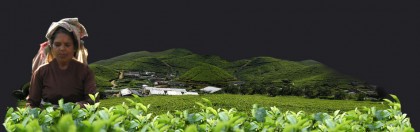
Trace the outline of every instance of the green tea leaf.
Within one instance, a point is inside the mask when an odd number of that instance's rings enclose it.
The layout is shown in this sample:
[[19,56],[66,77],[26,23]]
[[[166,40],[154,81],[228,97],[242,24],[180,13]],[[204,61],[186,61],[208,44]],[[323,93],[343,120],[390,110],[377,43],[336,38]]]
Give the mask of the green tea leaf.
[[328,128],[334,128],[335,127],[335,123],[330,119],[326,119],[325,122]]
[[196,126],[194,125],[189,125],[185,130],[185,132],[197,132],[198,131]]
[[135,103],[132,99],[128,98],[126,98],[124,99],[128,101],[132,104],[136,104]]
[[289,122],[293,125],[297,123],[297,122],[296,118],[292,115],[287,115],[286,117]]
[[34,118],[38,118],[38,116],[40,112],[38,111],[41,109],[36,108],[33,108],[29,109],[29,114]]
[[66,114],[62,116],[59,121],[57,125],[58,127],[58,131],[65,132],[76,132],[76,130],[77,130],[72,118],[72,115],[68,114]]
[[59,105],[59,106],[62,110],[63,108],[64,99],[63,98],[58,101]]
[[219,119],[222,121],[228,121],[229,119],[228,115],[224,112],[221,112],[217,115],[219,115]]
[[63,109],[65,113],[71,113],[73,109],[74,105],[75,104],[70,103],[66,103],[63,105]]
[[18,119],[19,121],[20,117],[18,114],[14,113],[11,114],[11,119],[17,122]]
[[212,107],[213,105],[211,101],[205,98],[202,98],[207,105],[208,106]]
[[12,114],[14,110],[13,107],[10,107],[7,112],[6,115],[6,117],[12,116],[10,115]]
[[103,110],[99,111],[98,113],[102,120],[108,120],[109,118],[109,117],[108,113]]
[[[100,92],[96,92],[94,98],[95,96],[95,99],[98,97],[99,93]],[[95,100],[94,99],[94,101],[95,101]]]
[[266,110],[264,109],[266,108],[261,107],[257,109],[256,112],[255,117],[258,122],[265,122],[265,118],[267,114]]
[[209,112],[216,116],[217,114],[218,116],[217,112],[218,113],[215,109],[211,107],[208,107],[205,109],[211,111]]
[[397,102],[395,103],[400,103],[400,101],[396,95],[392,94],[389,95]]
[[89,95],[90,99],[95,102],[96,102],[96,99],[94,95],[90,94]]
[[47,107],[46,110],[49,114],[50,113],[54,111],[53,107]]
[[132,94],[132,97],[133,95],[135,99],[139,99],[139,96],[135,94]]

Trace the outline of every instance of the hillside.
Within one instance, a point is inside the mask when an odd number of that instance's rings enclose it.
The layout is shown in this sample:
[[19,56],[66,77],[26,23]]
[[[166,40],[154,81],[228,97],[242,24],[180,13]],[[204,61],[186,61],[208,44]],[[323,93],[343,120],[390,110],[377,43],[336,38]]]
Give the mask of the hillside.
[[235,80],[233,76],[228,73],[224,70],[218,67],[212,65],[206,64],[201,65],[203,66],[198,66],[191,69],[183,74],[179,79],[180,81],[189,82],[202,82],[212,84],[217,84],[221,82],[227,82]]
[[339,85],[347,88],[347,84],[353,81],[360,81],[351,77],[340,74],[332,69],[318,62],[311,60],[300,62],[291,61],[278,59],[270,57],[256,57],[251,59],[245,64],[238,68],[235,73],[236,77],[240,80],[248,81],[271,82],[279,82],[285,79],[292,80],[296,87],[301,87],[311,85],[311,86],[316,85],[328,84],[333,85]]
[[[159,52],[154,52],[142,51],[129,53],[108,59],[95,62],[90,66],[102,66],[109,70],[112,69],[113,73],[119,71],[138,71],[142,72],[149,71],[158,73],[162,75],[176,74],[174,81],[178,81],[188,83],[195,83],[212,85],[217,84],[225,84],[220,86],[227,86],[229,81],[241,81],[251,85],[256,83],[269,84],[283,84],[285,80],[290,81],[291,85],[296,88],[305,88],[309,87],[314,88],[323,87],[329,89],[332,93],[340,92],[336,89],[349,90],[355,92],[359,92],[363,89],[372,91],[372,88],[369,88],[365,85],[355,86],[350,84],[353,82],[358,82],[358,84],[364,84],[364,82],[355,78],[342,74],[315,60],[293,61],[264,56],[234,61],[227,61],[218,56],[210,55],[199,55],[185,49],[171,49]],[[108,79],[117,78],[117,74],[111,74],[108,72],[97,72],[98,83],[104,84]],[[284,87],[279,85],[279,87]]]
[[112,86],[110,82],[109,81],[118,77],[118,72],[115,70],[103,65],[95,64],[90,64],[89,67],[95,74],[95,78],[97,85],[97,87],[110,87]]

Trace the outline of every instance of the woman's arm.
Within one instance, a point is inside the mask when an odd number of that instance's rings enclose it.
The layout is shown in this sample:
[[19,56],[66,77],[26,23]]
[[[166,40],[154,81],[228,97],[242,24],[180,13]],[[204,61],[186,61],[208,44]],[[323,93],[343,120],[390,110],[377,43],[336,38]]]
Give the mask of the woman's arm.
[[95,77],[94,73],[90,69],[87,65],[87,72],[86,77],[83,83],[84,87],[84,100],[77,102],[83,108],[85,103],[86,104],[89,103],[89,104],[93,104],[100,101],[98,96],[95,100],[95,103],[91,98],[90,100],[89,94],[95,95],[95,94],[97,91]]
[[29,96],[28,94],[26,106],[30,106],[31,108],[35,107],[39,107],[41,100],[43,84],[42,78],[40,74],[40,68],[33,73],[33,74],[31,78],[29,92]]

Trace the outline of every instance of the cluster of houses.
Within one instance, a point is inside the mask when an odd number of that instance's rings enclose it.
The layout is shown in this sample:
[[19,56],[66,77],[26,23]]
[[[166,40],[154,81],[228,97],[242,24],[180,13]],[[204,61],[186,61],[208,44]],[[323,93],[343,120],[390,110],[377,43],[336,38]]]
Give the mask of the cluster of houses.
[[[142,86],[138,86],[130,88],[123,86],[119,88],[115,88],[115,85],[112,89],[104,90],[108,95],[117,96],[126,96],[134,94],[141,96],[156,95],[199,95],[199,93],[214,93],[221,90],[221,88],[210,86],[205,87],[196,91],[188,91],[184,88],[188,86],[182,82],[172,81],[177,75],[172,73],[170,74],[162,74],[154,72],[146,71],[121,71],[118,78],[118,82],[123,83],[128,83],[132,80],[148,80],[152,86],[149,86],[143,83]],[[235,86],[241,85],[245,82],[240,81],[230,82],[230,84]]]
[[[120,91],[116,94],[113,94],[118,97],[121,96],[128,96],[134,94],[138,95],[139,96],[158,95],[199,95],[199,93],[194,91],[187,91],[186,89],[180,88],[164,88],[150,87],[146,85],[143,85],[143,87],[139,89],[127,88],[119,90]],[[219,88],[211,86],[208,86],[199,90],[204,93],[213,93],[221,90],[221,88]],[[115,91],[108,91],[111,92],[118,92],[114,90]]]
[[145,93],[149,95],[198,95],[198,93],[196,92],[189,92],[185,89],[179,88],[163,88],[149,87],[145,87],[141,90],[143,90],[143,93]]
[[[149,86],[144,84],[140,86],[133,88],[125,88],[113,89],[105,90],[105,92],[113,95],[114,96],[126,96],[134,94],[141,96],[154,95],[199,95],[199,93],[195,91],[188,91],[184,88],[178,88],[181,87],[186,87],[186,83],[173,81],[171,80],[177,76],[174,74],[163,75],[155,72],[146,71],[142,72],[138,71],[121,71],[118,78],[120,81],[118,82],[128,83],[130,79],[131,80],[147,80],[151,82],[154,87]],[[221,90],[221,88],[218,88],[209,86],[209,87],[204,88],[199,92],[212,93]]]
[[128,72],[121,71],[119,77],[119,79],[128,78],[136,79],[147,80],[151,80],[149,81],[156,80],[164,80],[166,79],[162,77],[158,77],[155,72],[151,72],[145,71],[146,72],[130,71],[126,71]]
[[130,79],[143,80],[147,80],[153,83],[153,85],[157,86],[158,85],[165,85],[173,87],[185,87],[186,85],[185,83],[172,81],[171,80],[176,77],[176,74],[173,73],[166,75],[157,74],[156,72],[144,71],[145,72],[133,71],[125,71],[127,72],[122,71],[121,73],[120,71],[119,79]]

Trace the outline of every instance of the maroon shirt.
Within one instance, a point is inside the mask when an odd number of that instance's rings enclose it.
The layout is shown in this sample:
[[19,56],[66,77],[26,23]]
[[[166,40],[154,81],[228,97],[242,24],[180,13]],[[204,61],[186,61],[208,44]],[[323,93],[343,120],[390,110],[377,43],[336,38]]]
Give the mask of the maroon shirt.
[[[62,98],[64,99],[64,102],[77,102],[83,104],[89,103],[91,104],[95,103],[90,99],[89,94],[96,94],[96,86],[94,73],[90,69],[88,66],[75,60],[70,60],[68,67],[64,70],[60,69],[57,60],[53,59],[50,63],[41,66],[36,70],[32,76],[31,81],[31,85],[29,91],[29,96],[27,102],[32,107],[39,107],[42,98],[45,102],[49,102],[53,104],[58,104],[58,100]],[[96,99],[97,103],[100,100]]]

